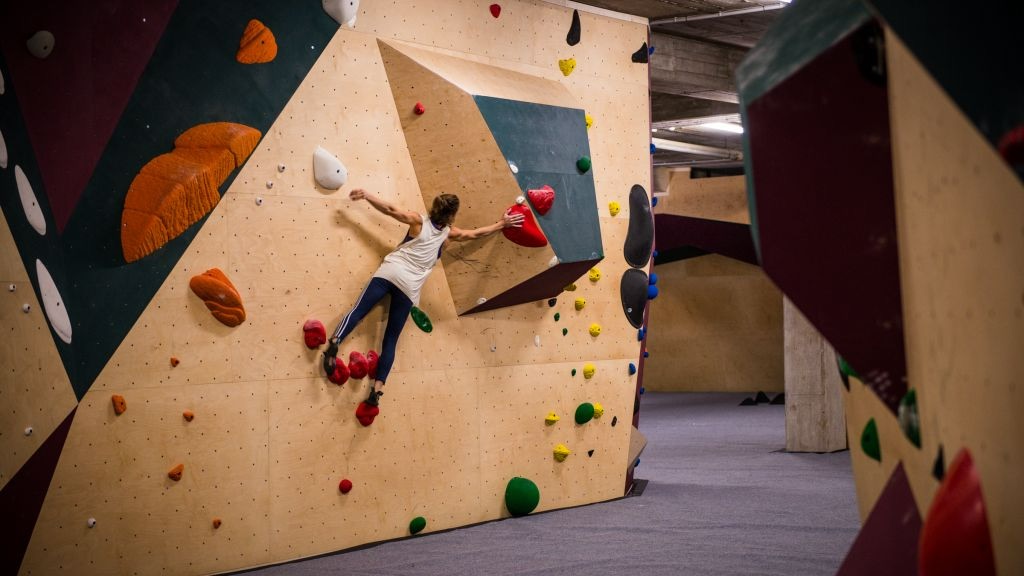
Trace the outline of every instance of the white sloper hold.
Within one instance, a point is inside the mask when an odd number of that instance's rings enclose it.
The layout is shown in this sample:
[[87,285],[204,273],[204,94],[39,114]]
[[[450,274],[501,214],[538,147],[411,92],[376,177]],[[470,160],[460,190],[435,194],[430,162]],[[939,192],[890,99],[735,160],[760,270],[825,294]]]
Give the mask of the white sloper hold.
[[63,301],[50,274],[41,261],[37,259],[36,264],[37,279],[45,313],[53,329],[64,343],[70,344],[72,340],[72,329],[70,319]]
[[27,40],[26,45],[30,53],[37,58],[44,59],[48,57],[54,48],[55,39],[52,33],[46,30],[39,30]]
[[335,20],[341,25],[346,25],[354,28],[358,12],[360,0],[322,0],[323,9]]
[[0,134],[0,169],[6,169],[8,165],[9,156],[5,140],[1,131]]
[[45,235],[47,227],[45,219],[34,192],[29,181],[19,165],[15,165],[15,178],[21,202],[27,219],[33,228],[41,235]]
[[336,190],[342,187],[347,180],[347,170],[340,160],[328,151],[318,146],[314,155],[314,176],[316,181],[321,187],[332,190]]

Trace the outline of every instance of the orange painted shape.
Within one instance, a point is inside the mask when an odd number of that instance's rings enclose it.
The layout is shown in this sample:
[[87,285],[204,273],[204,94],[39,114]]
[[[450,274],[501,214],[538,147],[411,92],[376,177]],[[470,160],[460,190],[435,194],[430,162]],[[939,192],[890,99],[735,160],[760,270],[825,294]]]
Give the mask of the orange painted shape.
[[218,268],[213,268],[199,275],[192,277],[189,285],[192,290],[205,304],[215,318],[222,323],[230,327],[234,327],[244,322],[246,316],[240,295],[227,277]]
[[114,394],[111,398],[114,411],[116,415],[121,415],[126,411],[127,407],[126,401],[124,397],[120,395]]
[[242,35],[236,57],[237,62],[244,64],[254,64],[270,62],[276,57],[278,48],[273,32],[257,19],[251,19]]

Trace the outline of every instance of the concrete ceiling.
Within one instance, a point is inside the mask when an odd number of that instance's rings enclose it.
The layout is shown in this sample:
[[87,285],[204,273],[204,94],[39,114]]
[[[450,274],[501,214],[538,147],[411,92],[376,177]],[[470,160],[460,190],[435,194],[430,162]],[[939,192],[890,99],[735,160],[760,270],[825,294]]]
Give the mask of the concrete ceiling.
[[[701,126],[709,122],[739,123],[738,97],[734,77],[737,65],[773,22],[787,3],[776,0],[587,0],[579,3],[647,18],[651,24],[650,44],[655,50],[649,59],[653,139],[671,141],[659,147],[653,158],[656,166],[737,166],[742,164],[742,135],[718,131]],[[680,143],[677,148],[687,148],[686,152],[667,149],[673,142]]]

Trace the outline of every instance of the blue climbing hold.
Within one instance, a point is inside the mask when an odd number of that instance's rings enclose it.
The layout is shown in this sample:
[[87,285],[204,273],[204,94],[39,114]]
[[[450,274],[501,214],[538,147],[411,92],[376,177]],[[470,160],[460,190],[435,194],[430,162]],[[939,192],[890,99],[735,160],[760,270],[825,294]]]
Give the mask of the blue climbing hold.
[[650,357],[649,356],[649,352],[645,350],[643,353],[643,357],[646,358]]
[[641,387],[639,392],[641,396],[645,394],[645,388],[643,387]]
[[651,45],[648,49],[648,54],[652,56],[655,50],[655,46]]
[[652,207],[656,207],[658,203],[658,197],[653,197],[651,203]]
[[649,285],[653,285],[657,284],[658,280],[658,278],[657,274],[652,272],[649,276]]
[[657,149],[654,143],[652,142],[650,145],[650,153],[653,154],[655,153]]
[[634,375],[637,371],[636,367],[634,363],[629,363],[628,370],[629,375]]
[[649,285],[647,292],[647,297],[652,300],[656,298],[659,293],[659,289],[654,285]]
[[637,336],[638,341],[642,341],[644,339],[645,335],[645,329],[641,327],[638,331]]
[[658,250],[655,249],[653,252],[652,256],[653,258],[657,258],[659,253]]

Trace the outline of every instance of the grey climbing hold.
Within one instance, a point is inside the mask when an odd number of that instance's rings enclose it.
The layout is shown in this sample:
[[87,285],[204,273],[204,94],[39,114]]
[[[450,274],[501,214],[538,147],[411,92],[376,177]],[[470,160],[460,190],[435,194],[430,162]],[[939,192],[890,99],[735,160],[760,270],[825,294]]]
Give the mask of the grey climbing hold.
[[48,57],[54,48],[55,43],[55,39],[52,33],[46,30],[39,30],[27,40],[26,45],[30,53],[37,58],[44,59]]

